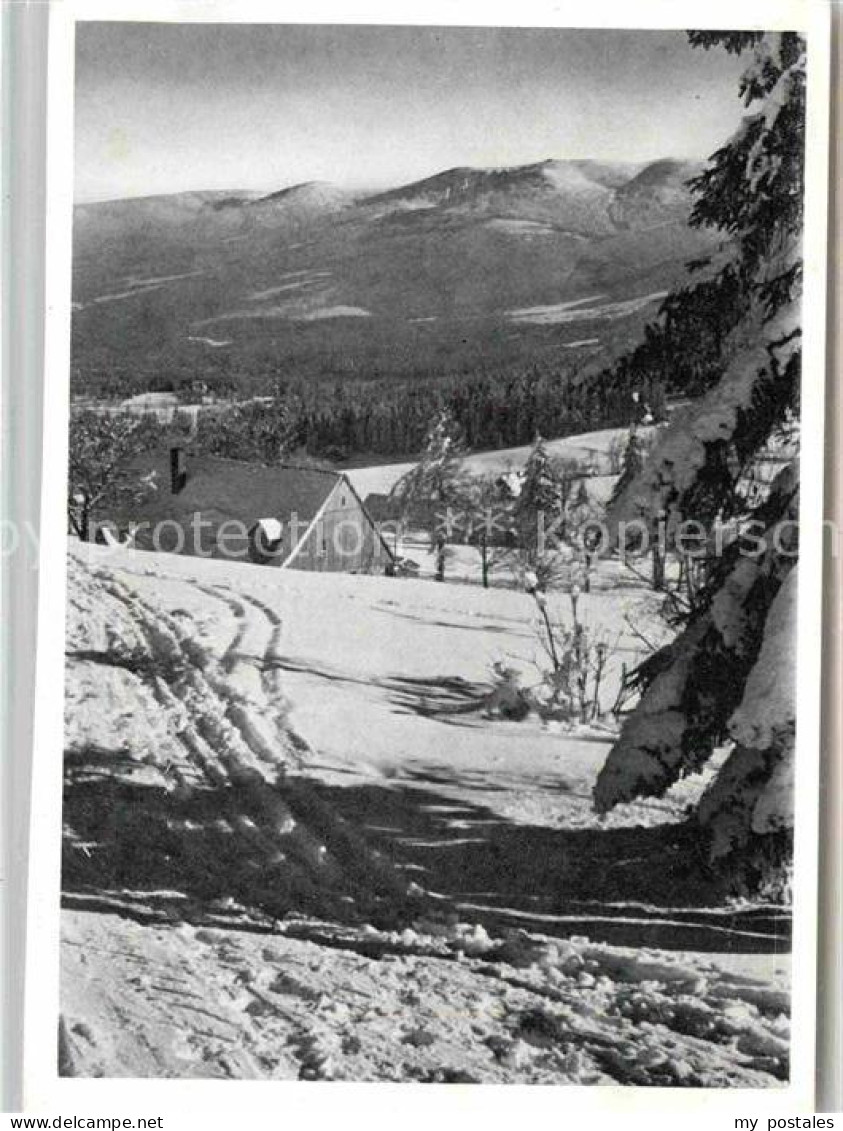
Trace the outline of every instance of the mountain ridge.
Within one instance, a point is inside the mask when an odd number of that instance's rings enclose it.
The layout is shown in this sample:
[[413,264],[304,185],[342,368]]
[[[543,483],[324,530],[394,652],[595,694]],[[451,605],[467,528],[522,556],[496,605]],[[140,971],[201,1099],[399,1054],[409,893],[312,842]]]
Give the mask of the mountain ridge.
[[[701,165],[667,158],[643,163],[553,159],[507,168],[456,167],[381,192],[358,194],[326,181],[299,182],[270,192],[209,190],[78,205],[74,222],[73,365],[84,388],[91,371],[127,373],[137,392],[144,372],[166,382],[172,372],[227,373],[257,388],[275,368],[327,379],[349,373],[428,377],[441,373],[528,362],[543,356],[575,357],[613,348],[656,310],[658,298],[684,274],[684,264],[711,249],[716,237],[687,225],[692,201],[686,182]],[[603,296],[579,311],[570,308],[593,294]]]
[[[97,200],[83,200],[74,202],[74,209],[94,209],[104,206],[139,204],[194,198],[212,202],[214,198],[237,200],[248,203],[280,199],[299,190],[324,186],[362,203],[370,203],[379,199],[402,193],[457,174],[486,177],[525,173],[564,166],[602,173],[606,187],[617,187],[637,179],[648,170],[654,170],[667,166],[675,168],[684,167],[695,171],[702,168],[704,161],[664,157],[647,162],[603,161],[587,158],[546,158],[539,161],[509,166],[455,166],[375,192],[350,189],[334,182],[318,178],[283,185],[273,190],[240,188],[208,189],[194,188],[121,197],[109,197]],[[597,175],[591,179],[601,184]]]

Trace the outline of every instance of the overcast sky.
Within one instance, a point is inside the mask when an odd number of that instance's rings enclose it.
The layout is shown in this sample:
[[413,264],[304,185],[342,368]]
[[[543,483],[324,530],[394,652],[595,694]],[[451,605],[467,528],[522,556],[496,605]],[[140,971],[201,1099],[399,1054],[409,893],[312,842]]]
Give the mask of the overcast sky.
[[742,113],[735,82],[744,63],[720,50],[690,49],[682,32],[533,29],[477,29],[275,25],[131,24],[114,22],[77,24],[76,151],[76,199],[102,199],[195,189],[273,189],[309,180],[326,180],[353,187],[381,187],[409,182],[456,165],[507,167],[556,157],[641,161],[663,157],[705,157],[732,133]]

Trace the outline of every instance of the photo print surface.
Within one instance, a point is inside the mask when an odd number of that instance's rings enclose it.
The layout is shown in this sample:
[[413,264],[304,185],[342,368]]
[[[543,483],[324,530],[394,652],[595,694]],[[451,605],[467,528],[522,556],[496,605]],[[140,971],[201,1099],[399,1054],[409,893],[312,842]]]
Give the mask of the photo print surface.
[[61,907],[60,1076],[780,1089],[790,1081],[790,963],[798,573],[806,42],[801,32],[96,22],[76,25]]

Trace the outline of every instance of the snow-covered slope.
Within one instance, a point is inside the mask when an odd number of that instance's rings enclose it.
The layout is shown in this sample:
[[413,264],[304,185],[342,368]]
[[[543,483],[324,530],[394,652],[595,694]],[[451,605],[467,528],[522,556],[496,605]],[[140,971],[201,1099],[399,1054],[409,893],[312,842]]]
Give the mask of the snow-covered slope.
[[[547,453],[557,458],[577,461],[585,465],[592,464],[596,472],[612,482],[606,485],[608,495],[614,485],[616,473],[611,471],[611,449],[617,445],[624,445],[628,435],[627,428],[612,428],[546,441]],[[471,454],[464,460],[464,468],[472,474],[479,476],[492,476],[523,468],[532,446],[521,446]],[[349,469],[346,473],[363,499],[371,492],[388,493],[399,479],[416,465],[408,462]],[[639,435],[649,440],[659,429],[655,426],[644,426],[639,431]]]
[[[688,778],[661,800],[620,807],[605,821],[594,816],[589,795],[608,748],[607,737],[485,717],[491,663],[503,654],[527,671],[537,651],[526,594],[383,578],[307,574],[75,544],[70,553],[64,828],[61,1067],[68,1074],[774,1086],[787,1073],[787,919],[776,907],[732,907],[698,870],[681,814],[706,781]],[[621,589],[583,596],[583,611],[594,624],[653,617],[646,593]],[[632,630],[619,641],[622,657],[634,656]]]

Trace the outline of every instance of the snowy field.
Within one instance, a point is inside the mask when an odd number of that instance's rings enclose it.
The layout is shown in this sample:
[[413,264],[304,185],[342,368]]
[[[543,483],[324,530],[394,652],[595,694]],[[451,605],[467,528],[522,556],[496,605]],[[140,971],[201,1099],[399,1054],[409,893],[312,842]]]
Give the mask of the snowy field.
[[[534,603],[525,593],[419,580],[310,574],[70,544],[64,831],[61,1068],[68,1075],[98,1075],[775,1087],[787,1077],[789,920],[783,908],[732,902],[706,867],[682,818],[708,779],[688,777],[661,800],[636,802],[597,818],[590,792],[613,739],[604,724],[573,731],[532,718],[507,722],[489,709],[495,661],[539,675]],[[636,664],[642,644],[633,627],[659,633],[653,594],[607,577],[580,601],[585,619],[618,639],[606,690],[609,702],[623,663]]]
[[[595,473],[607,476],[618,469],[611,466],[611,448],[626,439],[629,430],[613,428],[547,441],[546,448],[551,457],[576,461],[593,467]],[[476,476],[490,476],[521,469],[527,460],[533,445],[470,454],[464,459],[462,465],[465,470]],[[346,473],[356,490],[364,500],[370,492],[387,494],[403,475],[416,465],[411,462],[348,469]],[[655,425],[640,428],[640,435],[645,439],[656,431]]]

